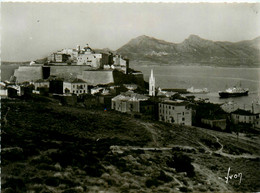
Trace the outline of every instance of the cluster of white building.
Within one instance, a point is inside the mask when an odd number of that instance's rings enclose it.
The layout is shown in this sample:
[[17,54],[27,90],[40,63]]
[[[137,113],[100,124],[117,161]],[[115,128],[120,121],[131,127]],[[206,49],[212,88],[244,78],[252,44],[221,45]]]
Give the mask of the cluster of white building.
[[48,58],[48,62],[53,64],[60,65],[74,64],[77,65],[84,65],[92,67],[94,69],[117,69],[125,72],[126,73],[129,66],[129,60],[125,58],[118,54],[114,55],[111,52],[107,53],[103,52],[97,53],[89,47],[88,43],[82,50],[79,45],[76,49],[66,48],[60,51],[51,54]]

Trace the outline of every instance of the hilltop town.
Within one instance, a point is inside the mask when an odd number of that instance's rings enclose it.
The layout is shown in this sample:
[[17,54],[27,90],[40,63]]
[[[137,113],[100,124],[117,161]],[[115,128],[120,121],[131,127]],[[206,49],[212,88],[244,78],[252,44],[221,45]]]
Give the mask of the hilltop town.
[[[56,98],[60,100],[62,104],[71,106],[82,105],[86,108],[97,108],[118,111],[124,113],[128,113],[138,117],[142,117],[174,124],[191,125],[209,128],[222,131],[232,132],[233,125],[241,125],[240,128],[260,128],[259,113],[259,105],[252,106],[252,110],[248,111],[241,109],[234,104],[227,103],[222,105],[208,103],[201,99],[198,99],[192,96],[184,96],[183,93],[188,93],[189,89],[162,89],[156,86],[156,77],[154,77],[152,68],[149,83],[145,82],[142,72],[129,68],[129,59],[120,55],[110,52],[102,51],[96,52],[87,44],[81,49],[79,45],[74,49],[70,49],[66,48],[51,54],[44,63],[39,63],[32,61],[28,66],[20,66],[15,70],[14,74],[9,81],[2,82],[1,87],[2,97],[17,98],[21,97],[25,98],[33,95],[46,96]],[[247,129],[239,129],[241,131]]]
[[[3,189],[7,191],[22,192],[29,190],[33,192],[45,191],[50,192],[93,192],[100,191],[123,192],[130,189],[134,192],[148,192],[175,191],[179,192],[194,191],[256,191],[259,187],[257,181],[259,174],[253,177],[243,176],[243,186],[239,187],[236,179],[228,185],[224,177],[231,162],[236,172],[251,173],[256,168],[259,161],[259,150],[258,145],[260,123],[258,106],[252,106],[252,111],[246,111],[231,103],[221,105],[212,103],[194,96],[184,94],[189,92],[185,89],[164,89],[156,86],[156,77],[152,68],[148,83],[145,81],[142,72],[129,68],[130,59],[111,52],[95,52],[88,44],[82,49],[78,46],[74,49],[64,49],[51,54],[44,63],[32,62],[28,65],[18,67],[11,78],[1,83],[3,139],[2,151],[3,169]],[[241,168],[241,162],[248,162],[248,168]]]

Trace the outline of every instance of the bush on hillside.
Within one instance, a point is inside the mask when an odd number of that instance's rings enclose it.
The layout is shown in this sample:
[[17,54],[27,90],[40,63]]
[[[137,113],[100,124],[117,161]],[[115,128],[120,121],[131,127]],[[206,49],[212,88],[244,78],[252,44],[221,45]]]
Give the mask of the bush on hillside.
[[194,177],[195,175],[194,168],[192,164],[191,165],[192,160],[189,156],[185,155],[182,153],[178,152],[174,152],[174,155],[172,160],[169,160],[166,162],[169,167],[175,168],[177,172],[186,172],[188,177]]

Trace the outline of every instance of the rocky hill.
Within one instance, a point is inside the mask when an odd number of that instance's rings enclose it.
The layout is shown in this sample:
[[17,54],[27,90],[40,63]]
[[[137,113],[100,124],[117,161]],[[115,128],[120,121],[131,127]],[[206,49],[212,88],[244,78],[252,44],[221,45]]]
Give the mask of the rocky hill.
[[[255,135],[256,139],[240,136],[238,140],[235,135],[193,127],[173,125],[152,121],[146,121],[112,111],[87,110],[83,108],[62,106],[52,100],[53,102],[30,102],[15,100],[2,100],[1,165],[1,187],[3,192],[59,192],[63,193],[90,192],[216,192],[255,192],[260,191],[259,176],[259,135]],[[239,173],[243,174],[240,185],[239,178],[230,179],[226,184],[227,170],[230,166],[230,176]]]
[[189,64],[193,63],[210,65],[225,66],[238,66],[242,65],[249,66],[259,66],[260,62],[259,60],[260,56],[260,36],[252,40],[247,40],[233,43],[231,42],[224,42],[207,40],[200,37],[196,35],[190,35],[189,37],[179,44],[168,42],[151,37],[143,35],[138,37],[131,40],[126,44],[117,50],[118,53],[128,56],[131,60],[139,63],[156,64]]

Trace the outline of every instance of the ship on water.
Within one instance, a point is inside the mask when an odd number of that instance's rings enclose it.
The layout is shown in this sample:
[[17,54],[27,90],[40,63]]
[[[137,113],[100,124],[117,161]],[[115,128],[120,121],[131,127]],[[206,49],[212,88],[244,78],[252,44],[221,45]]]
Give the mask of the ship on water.
[[242,88],[240,83],[240,86],[235,86],[231,88],[229,88],[224,91],[219,91],[219,94],[221,98],[236,97],[243,96],[247,96],[249,91],[249,89],[247,88]]

